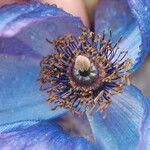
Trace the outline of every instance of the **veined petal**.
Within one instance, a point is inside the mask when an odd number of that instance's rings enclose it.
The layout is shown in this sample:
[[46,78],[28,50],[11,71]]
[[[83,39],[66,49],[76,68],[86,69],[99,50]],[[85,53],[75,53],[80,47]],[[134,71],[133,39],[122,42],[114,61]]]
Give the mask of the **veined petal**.
[[73,137],[65,132],[56,122],[42,121],[43,122],[29,121],[23,121],[25,122],[20,122],[3,126],[0,126],[0,132],[1,130],[0,139],[1,150],[6,150],[4,149],[11,150],[18,150],[22,149],[29,150],[42,150],[40,149],[47,150],[94,150],[95,146],[93,145],[85,139],[81,137]]
[[[133,12],[135,8],[133,7],[130,9],[128,2],[123,0],[118,0],[120,1],[114,0],[101,0],[98,5],[96,14],[95,19],[95,27],[96,33],[100,33],[104,30],[108,30],[111,28],[113,32],[113,37],[114,41],[118,39],[121,36],[123,36],[122,42],[120,43],[119,48],[122,52],[122,50],[128,51],[126,58],[128,58],[132,59],[132,66],[131,71],[132,71],[136,70],[143,61],[150,48],[148,44],[145,45],[147,46],[141,46],[144,40],[146,44],[150,38],[141,36],[141,32],[142,34],[144,30],[148,33],[145,35],[150,35],[150,32],[149,27],[145,27],[141,28],[138,23],[136,17],[131,13]],[[145,17],[148,18],[149,14],[145,14]],[[133,2],[137,3],[136,2],[137,0]],[[139,8],[136,9],[139,10]]]
[[150,101],[148,98],[147,103],[148,109],[146,110],[146,114],[144,120],[143,119],[143,124],[140,130],[140,136],[141,134],[140,139],[140,140],[137,147],[137,150],[149,150],[150,148]]
[[43,56],[51,52],[51,48],[45,39],[53,39],[61,35],[72,33],[76,35],[80,34],[79,26],[83,26],[82,22],[78,19],[66,13],[62,10],[50,5],[46,5],[38,3],[32,3],[30,4],[20,4],[11,5],[1,8],[0,11],[1,22],[2,24],[0,27],[0,83],[0,124],[12,122],[20,120],[36,119],[45,119],[55,117],[65,112],[63,109],[56,112],[50,111],[51,106],[48,105],[45,101],[46,95],[39,91],[40,86],[37,80],[39,76],[40,65],[39,64]]
[[138,145],[140,138],[141,138],[140,133],[140,129],[142,126],[143,119],[145,118],[145,112],[147,109],[146,100],[139,90],[132,86],[129,86],[125,88],[123,93],[114,95],[112,99],[112,104],[108,108],[106,111],[106,116],[104,119],[104,114],[96,112],[93,117],[89,116],[89,121],[97,142],[98,143],[101,150],[135,150]]

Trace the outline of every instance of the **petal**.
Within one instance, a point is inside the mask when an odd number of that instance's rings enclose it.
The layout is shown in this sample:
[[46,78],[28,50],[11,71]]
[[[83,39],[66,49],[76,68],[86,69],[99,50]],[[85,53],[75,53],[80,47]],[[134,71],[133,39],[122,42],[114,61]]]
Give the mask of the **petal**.
[[106,111],[106,118],[104,118],[102,113],[96,112],[93,117],[89,116],[88,116],[91,127],[93,131],[93,133],[97,142],[101,148],[101,150],[135,150],[138,144],[140,137],[140,132],[139,134],[140,129],[142,126],[143,119],[145,116],[145,110],[147,110],[146,100],[139,90],[132,86],[129,86],[125,88],[123,93],[114,95],[112,98],[112,103],[108,109]]
[[24,4],[15,4],[3,6],[0,10],[0,19],[2,20],[0,26],[0,31],[2,32],[6,26],[6,25],[19,18],[26,19],[30,19],[43,18],[51,16],[51,17],[58,16],[56,17],[63,16],[71,16],[71,15],[67,13],[60,9],[59,9],[55,6],[46,4],[44,5],[40,3],[38,3],[34,2],[36,3]]
[[0,122],[1,124],[5,123],[19,120],[32,119],[44,119],[54,117],[63,112],[61,111],[53,111],[55,112],[50,111],[50,107],[45,101],[46,97],[43,93],[39,91],[39,84],[37,80],[38,78],[38,73],[39,69],[38,64],[38,60],[32,58],[26,57],[25,58],[14,56],[4,55],[6,56],[2,55],[0,57],[0,67],[1,69],[0,74],[1,78],[0,83],[1,87],[0,88]]
[[139,25],[140,30],[142,38],[141,52],[140,52],[141,57],[138,58],[137,63],[135,67],[136,68],[138,67],[140,62],[143,62],[144,58],[143,57],[147,54],[147,50],[150,50],[150,28],[149,24],[150,20],[150,2],[147,0],[128,0],[128,2],[130,6],[130,8],[135,17],[136,18]]
[[[30,55],[34,54],[38,57],[42,56],[40,55],[45,55],[49,52],[50,48],[49,44],[46,42],[46,38],[49,39],[53,39],[61,35],[66,35],[64,34],[72,33],[79,36],[80,30],[77,28],[83,26],[83,25],[79,18],[74,17],[69,14],[65,13],[63,10],[59,9],[55,6],[46,4],[35,3],[31,3],[29,4],[19,4],[9,5],[0,9],[1,18],[0,35],[1,45],[0,45],[3,50],[2,52],[4,52],[19,54],[22,52],[20,51],[25,49],[24,53]],[[13,51],[13,53],[11,48],[12,44],[17,46]],[[13,16],[12,17],[10,22],[9,16]],[[4,18],[8,18],[8,20],[6,19]],[[6,48],[6,44],[7,42],[7,46]]]
[[54,6],[37,3],[29,4],[20,4],[11,5],[1,8],[0,11],[1,22],[0,31],[0,81],[0,124],[12,122],[20,120],[37,119],[45,119],[55,117],[65,112],[63,109],[55,112],[50,111],[51,106],[48,105],[45,101],[46,95],[39,91],[40,86],[37,80],[39,77],[38,73],[40,69],[39,64],[42,57],[51,52],[51,48],[47,42],[46,43],[46,38],[53,39],[61,35],[72,33],[76,35],[80,34],[80,31],[78,27],[83,25],[79,19],[72,16],[59,9]]
[[[150,35],[150,32],[149,27],[144,26],[142,29],[137,22],[137,20],[139,20],[143,18],[137,19],[131,12],[132,8],[132,12],[136,9],[132,7],[130,10],[129,3],[128,5],[127,1],[121,0],[120,1],[114,0],[115,1],[109,0],[101,0],[98,5],[97,8],[95,19],[95,27],[96,33],[101,33],[105,28],[105,30],[109,30],[111,28],[113,32],[113,39],[114,43],[120,36],[123,36],[123,39],[119,46],[119,50],[127,50],[128,52],[127,57],[132,59],[132,66],[131,71],[132,71],[136,70],[143,61],[150,48],[149,44],[145,44],[143,46],[143,41],[145,41],[144,43],[147,43],[149,41],[149,37],[144,37],[140,34],[146,31],[146,35]],[[149,14],[145,14],[145,17],[148,18]],[[141,8],[137,8],[138,11]],[[142,23],[145,24],[144,20]],[[136,1],[134,0],[135,4],[137,0]]]
[[44,121],[40,122],[32,121],[23,121],[25,122],[20,122],[3,126],[0,127],[1,134],[0,135],[0,140],[1,150],[6,150],[4,149],[11,150],[18,150],[22,149],[29,150],[42,150],[40,149],[47,150],[86,150],[94,150],[95,146],[93,145],[85,139],[81,137],[73,137],[63,131],[63,129],[55,122]]
[[150,100],[148,99],[147,101],[148,109],[147,109],[145,117],[143,121],[143,124],[140,130],[140,136],[141,134],[140,140],[137,147],[137,150],[149,150],[150,148]]

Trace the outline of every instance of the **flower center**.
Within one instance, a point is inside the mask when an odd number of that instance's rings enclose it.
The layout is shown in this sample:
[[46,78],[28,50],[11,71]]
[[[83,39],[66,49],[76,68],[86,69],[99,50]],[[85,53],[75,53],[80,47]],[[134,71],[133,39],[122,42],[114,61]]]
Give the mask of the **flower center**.
[[76,57],[75,61],[75,65],[73,67],[72,75],[74,79],[74,81],[75,79],[77,83],[78,81],[78,84],[82,84],[81,83],[86,85],[91,84],[98,75],[98,71],[96,67],[93,63],[91,63],[89,58],[85,56],[80,55]]
[[118,45],[121,40],[121,38],[113,46],[111,39],[112,35],[111,31],[108,39],[105,38],[105,33],[97,35],[97,37],[94,41],[94,33],[90,32],[85,29],[82,29],[82,33],[80,37],[76,37],[70,34],[63,36],[51,41],[47,40],[47,41],[54,46],[54,53],[50,54],[42,59],[40,66],[41,66],[40,75],[41,90],[47,92],[48,96],[47,101],[56,105],[53,109],[54,110],[57,108],[64,108],[68,109],[72,112],[78,114],[82,114],[87,111],[93,112],[95,110],[103,112],[110,105],[112,101],[111,97],[115,94],[122,92],[123,87],[129,82],[129,75],[128,71],[131,64],[131,60],[127,58],[127,52],[119,50]]
[[87,70],[84,71],[78,70],[79,75],[84,77],[88,77],[90,74],[90,68],[89,70],[85,71]]

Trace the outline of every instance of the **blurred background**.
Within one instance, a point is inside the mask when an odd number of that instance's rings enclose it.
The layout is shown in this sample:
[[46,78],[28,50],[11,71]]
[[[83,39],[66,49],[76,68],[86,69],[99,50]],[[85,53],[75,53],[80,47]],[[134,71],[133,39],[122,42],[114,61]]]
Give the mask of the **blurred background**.
[[[139,70],[134,73],[131,77],[131,80],[132,84],[136,85],[143,93],[146,97],[150,97],[150,54],[149,54],[146,59],[143,65],[141,66]],[[93,25],[94,21],[94,16],[96,5],[98,1],[99,0],[83,0],[85,4],[88,15],[90,19],[90,21]]]

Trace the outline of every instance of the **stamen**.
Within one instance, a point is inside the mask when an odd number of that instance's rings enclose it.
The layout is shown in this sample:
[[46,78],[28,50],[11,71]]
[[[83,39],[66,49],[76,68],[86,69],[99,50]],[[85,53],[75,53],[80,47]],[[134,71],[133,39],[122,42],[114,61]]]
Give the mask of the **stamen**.
[[[106,39],[107,36],[104,30],[103,35],[99,34],[95,36],[93,32],[90,32],[85,29],[82,29],[82,34],[78,38],[70,34],[63,36],[51,41],[47,40],[54,48],[54,52],[43,58],[40,64],[41,69],[40,72],[40,78],[39,80],[41,84],[40,90],[48,93],[47,101],[54,104],[53,110],[60,108],[65,108],[70,110],[74,114],[82,115],[85,112],[93,113],[95,111],[99,111],[104,113],[107,108],[113,102],[111,98],[114,94],[118,93],[122,93],[123,88],[126,84],[130,84],[129,76],[129,72],[128,72],[132,62],[127,56],[127,52],[123,50],[121,51],[118,46],[121,41],[122,36],[114,45],[111,40],[112,36],[112,32],[110,29],[108,39]],[[97,37],[95,40],[94,37]]]

